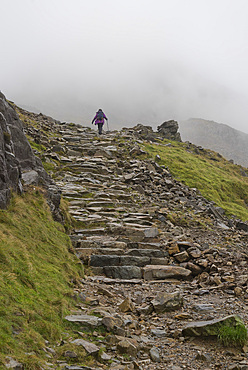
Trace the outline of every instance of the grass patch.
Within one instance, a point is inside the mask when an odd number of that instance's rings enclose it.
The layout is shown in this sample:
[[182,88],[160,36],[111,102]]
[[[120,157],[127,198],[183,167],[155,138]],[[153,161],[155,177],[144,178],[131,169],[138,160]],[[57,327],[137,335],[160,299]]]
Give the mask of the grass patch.
[[196,151],[185,143],[164,140],[161,144],[154,144],[146,143],[142,146],[148,153],[150,157],[154,158],[158,154],[161,159],[157,161],[161,165],[168,167],[173,176],[187,185],[192,188],[197,188],[206,199],[213,201],[227,212],[228,215],[236,215],[244,220],[248,220],[248,177],[241,176],[241,172],[246,170],[238,165],[234,165],[213,151],[207,150]]
[[61,340],[63,332],[69,330],[71,336],[73,332],[73,326],[64,320],[65,315],[74,307],[73,292],[73,283],[83,275],[82,265],[78,261],[69,251],[71,247],[70,239],[65,233],[62,225],[53,221],[52,217],[43,196],[38,192],[26,193],[23,197],[14,195],[8,210],[0,210],[0,340],[0,366],[4,364],[6,356],[11,356],[25,365],[25,369],[39,369],[42,362],[46,360],[44,350],[46,340],[53,344]]
[[247,330],[242,322],[239,322],[235,327],[224,325],[222,325],[219,329],[218,338],[221,343],[225,346],[229,346],[240,347],[244,346],[247,341]]

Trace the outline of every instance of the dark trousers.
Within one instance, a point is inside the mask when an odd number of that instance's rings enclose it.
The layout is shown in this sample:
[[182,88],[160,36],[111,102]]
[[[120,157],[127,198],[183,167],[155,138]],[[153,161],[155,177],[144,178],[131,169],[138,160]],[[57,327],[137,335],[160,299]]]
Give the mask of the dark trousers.
[[101,122],[96,124],[98,125],[98,130],[100,136],[102,133],[103,123]]

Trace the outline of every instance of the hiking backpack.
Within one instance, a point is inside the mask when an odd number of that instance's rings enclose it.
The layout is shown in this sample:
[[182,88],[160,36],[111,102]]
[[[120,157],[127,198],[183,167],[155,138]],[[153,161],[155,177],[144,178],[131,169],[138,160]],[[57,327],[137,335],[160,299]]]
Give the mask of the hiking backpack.
[[97,120],[103,121],[104,119],[104,113],[102,111],[98,111],[97,114]]

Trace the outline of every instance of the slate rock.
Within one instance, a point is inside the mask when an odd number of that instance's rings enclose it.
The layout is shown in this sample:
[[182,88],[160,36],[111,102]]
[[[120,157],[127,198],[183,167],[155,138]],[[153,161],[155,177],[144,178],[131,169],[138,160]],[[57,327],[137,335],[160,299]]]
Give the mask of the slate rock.
[[9,369],[20,370],[24,369],[24,366],[20,363],[15,360],[11,357],[7,356],[9,357],[6,357],[6,360],[5,367]]
[[126,280],[133,279],[141,279],[142,277],[142,275],[141,268],[136,266],[106,266],[102,269],[104,269],[104,273],[107,277],[117,279],[128,279]]
[[77,358],[78,356],[75,352],[71,351],[67,350],[69,351],[65,351],[63,355],[64,357],[73,358]]
[[193,337],[202,336],[206,337],[209,336],[216,336],[218,335],[218,331],[219,329],[223,324],[231,327],[235,327],[238,324],[242,323],[242,322],[239,316],[235,315],[230,315],[223,318],[205,321],[201,321],[191,322],[186,325],[182,330],[183,337],[184,336],[195,336]]
[[184,251],[174,254],[174,258],[179,262],[184,262],[189,260],[189,258],[190,258],[188,253],[186,252],[188,251]]
[[22,179],[25,185],[38,185],[39,181],[39,176],[37,172],[38,171],[32,170],[31,171],[27,171],[23,173],[22,174]]
[[161,338],[166,337],[167,335],[166,331],[162,329],[151,329],[151,334],[156,337]]
[[179,279],[183,279],[187,278],[191,275],[191,271],[182,267],[171,265],[160,265],[162,266],[156,265],[148,265],[143,268],[143,276],[145,280],[153,280],[172,278]]
[[102,325],[104,325],[110,332],[110,330],[114,330],[115,327],[121,327],[123,325],[123,321],[122,320],[120,317],[110,316],[105,316],[102,320]]
[[77,339],[71,342],[71,343],[76,345],[79,346],[83,346],[87,353],[93,355],[97,354],[100,348],[93,343],[87,341],[83,339]]
[[158,349],[155,347],[154,347],[150,349],[150,356],[153,362],[158,362],[162,361],[160,359],[160,355]]
[[117,345],[117,349],[120,354],[127,354],[135,357],[137,355],[137,351],[138,351],[137,347],[126,338],[122,339]]
[[97,317],[89,315],[70,315],[65,317],[66,320],[72,322],[78,322],[84,326],[95,327],[97,327],[99,324],[100,326],[101,319],[100,319]]
[[157,228],[153,227],[152,228],[148,228],[144,230],[144,236],[147,238],[154,238],[158,236],[159,234],[159,232]]
[[182,307],[183,303],[183,299],[179,291],[172,293],[168,293],[160,292],[151,302],[153,306],[156,313],[162,313],[171,311],[176,310]]
[[132,302],[130,297],[126,297],[128,298],[125,298],[119,306],[119,310],[124,313],[127,312],[133,312],[134,310],[134,306]]

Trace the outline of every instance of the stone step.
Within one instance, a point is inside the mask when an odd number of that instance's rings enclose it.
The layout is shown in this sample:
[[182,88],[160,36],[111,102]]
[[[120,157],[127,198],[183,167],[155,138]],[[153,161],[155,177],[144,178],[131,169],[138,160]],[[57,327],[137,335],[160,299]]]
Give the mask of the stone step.
[[140,267],[136,266],[105,266],[107,267],[93,269],[96,273],[102,271],[100,272],[109,278],[120,279],[128,280],[131,279],[141,279],[142,277],[142,270]]
[[77,235],[85,236],[86,235],[104,235],[106,233],[106,229],[104,228],[96,228],[92,229],[90,228],[88,229],[78,229],[74,230],[74,233]]
[[148,265],[144,267],[143,272],[143,276],[144,280],[159,280],[171,278],[180,279],[186,279],[190,277],[191,273],[191,271],[182,267],[178,266],[170,265],[164,266],[152,265]]
[[101,200],[99,201],[92,201],[88,203],[87,204],[87,208],[94,207],[113,207],[115,206],[115,202],[103,200],[101,202]]
[[112,248],[75,248],[75,252],[76,256],[80,259],[85,263],[87,262],[88,263],[91,256],[94,255],[101,255],[106,254],[111,256],[116,255],[120,256],[123,254],[123,250],[122,249]]
[[135,249],[146,250],[144,249],[159,250],[164,249],[162,244],[160,242],[156,243],[145,241],[147,242],[131,242],[127,243],[127,248],[131,249]]
[[96,267],[92,267],[92,269],[95,274],[104,275],[108,278],[117,279],[129,280],[130,279],[142,279],[149,281],[159,280],[160,281],[171,279],[182,280],[186,280],[190,279],[191,275],[191,271],[178,266],[167,265],[163,266],[159,265],[148,265],[144,267],[134,266],[114,266]]
[[122,255],[92,254],[90,257],[90,263],[89,261],[90,266],[96,267],[115,266],[134,266],[143,267],[147,265],[154,265],[152,264],[161,265],[167,265],[168,263],[168,259],[166,258],[160,258],[145,256]]
[[124,226],[133,227],[131,226],[138,227],[142,227],[147,228],[145,227],[152,226],[153,224],[153,222],[147,221],[148,220],[136,219],[127,219],[127,222],[126,219],[122,219],[123,224]]
[[120,256],[120,255],[124,256],[143,257],[148,257],[153,260],[157,260],[159,265],[163,265],[168,263],[167,252],[159,250],[147,249],[141,250],[143,249],[134,249],[126,250],[123,248],[109,248],[103,245],[99,245],[99,243],[96,243],[85,240],[81,242],[75,243],[75,252],[78,253],[83,253],[81,254],[87,253],[87,255],[116,255]]

